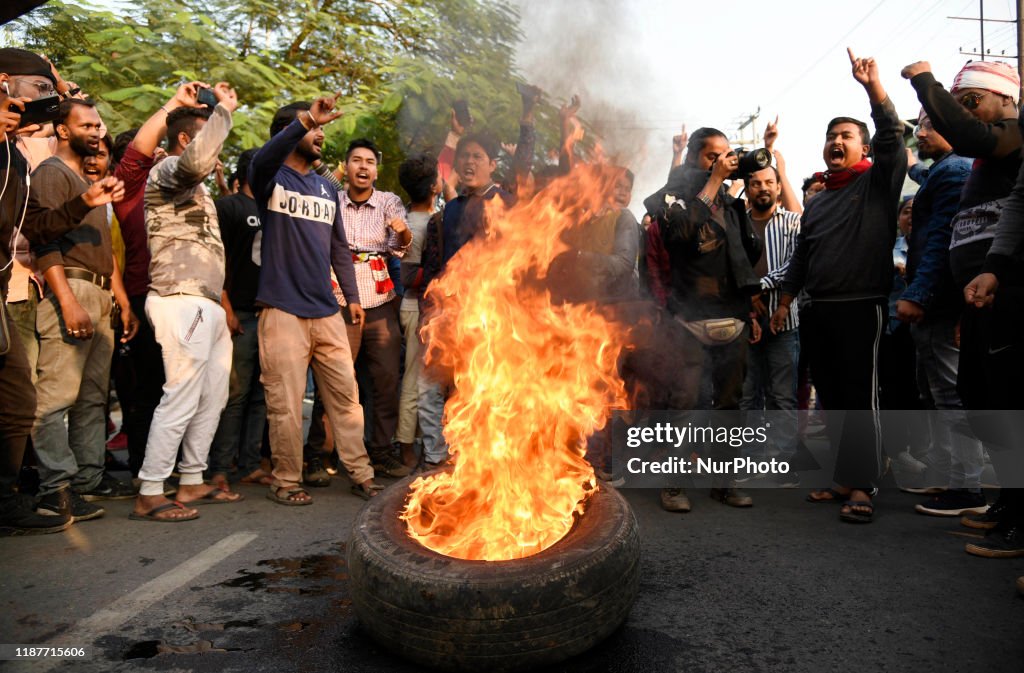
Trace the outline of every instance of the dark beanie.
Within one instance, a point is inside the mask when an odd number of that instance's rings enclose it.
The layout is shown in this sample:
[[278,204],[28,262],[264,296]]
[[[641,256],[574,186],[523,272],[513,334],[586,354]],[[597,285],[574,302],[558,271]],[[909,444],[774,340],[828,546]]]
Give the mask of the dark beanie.
[[56,83],[50,64],[40,56],[27,50],[16,48],[0,48],[0,73],[5,73],[14,76],[41,76],[49,79],[56,87]]

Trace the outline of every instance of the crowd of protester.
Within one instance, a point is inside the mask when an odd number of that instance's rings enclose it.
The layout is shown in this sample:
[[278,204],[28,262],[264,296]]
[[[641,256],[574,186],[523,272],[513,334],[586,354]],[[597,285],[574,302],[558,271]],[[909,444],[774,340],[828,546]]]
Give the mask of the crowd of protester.
[[[453,383],[423,366],[422,317],[430,308],[426,289],[465,244],[487,232],[487,202],[512,206],[595,157],[580,148],[579,98],[562,107],[558,164],[535,165],[537,88],[521,86],[523,110],[517,144],[503,145],[456,106],[441,150],[409,156],[397,170],[404,196],[376,189],[381,153],[371,139],[353,139],[335,170],[323,162],[324,127],[340,115],[334,97],[285,104],[276,111],[264,146],[222,157],[239,101],[229,83],[186,82],[138,128],[116,133],[106,127],[94,103],[45,59],[24,49],[0,49],[0,127],[4,132],[0,202],[0,258],[4,307],[0,362],[0,523],[6,534],[52,533],[104,515],[103,499],[134,499],[131,519],[171,523],[197,519],[199,505],[242,501],[239,483],[264,485],[272,502],[289,507],[313,504],[311,492],[344,471],[353,494],[369,500],[385,487],[376,480],[440,467],[449,458],[440,420]],[[987,447],[961,427],[967,410],[1024,409],[1022,374],[1024,199],[1017,71],[1002,62],[970,62],[945,89],[923,61],[902,69],[921,102],[914,153],[873,60],[850,56],[853,77],[866,91],[874,133],[856,117],[836,117],[825,126],[824,170],[802,182],[802,199],[789,181],[774,122],[763,135],[771,163],[746,170],[723,132],[707,127],[676,137],[666,186],[646,199],[640,223],[630,211],[634,174],[614,164],[606,209],[566,236],[572,261],[551,269],[562,301],[600,301],[651,334],[621,362],[633,406],[650,409],[785,412],[774,454],[787,459],[810,431],[805,421],[811,390],[836,456],[834,485],[807,495],[809,503],[836,503],[843,522],[871,523],[879,478],[894,462],[934,479],[906,489],[929,496],[915,508],[924,515],[955,516],[986,535],[965,547],[970,554],[993,558],[1024,556],[1024,500],[1018,488],[1002,488],[991,505],[981,487]],[[883,445],[879,409],[940,410],[894,445]],[[111,379],[120,405],[127,466],[107,451]],[[749,507],[754,499],[736,479],[716,481],[710,495],[728,506]],[[47,123],[22,123],[25,107],[51,96],[58,108]],[[663,489],[660,503],[668,511],[690,511],[685,489]],[[613,471],[591,444],[599,477],[614,480]],[[303,437],[303,403],[312,403],[310,431]],[[795,487],[800,476],[792,473],[775,486]],[[112,476],[119,467],[131,472],[132,482]],[[236,165],[225,178],[222,161]]]

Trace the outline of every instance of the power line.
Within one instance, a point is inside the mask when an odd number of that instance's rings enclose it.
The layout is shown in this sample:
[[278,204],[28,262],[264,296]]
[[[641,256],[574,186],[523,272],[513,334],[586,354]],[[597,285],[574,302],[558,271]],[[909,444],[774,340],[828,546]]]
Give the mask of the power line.
[[823,52],[824,53],[802,72],[783,89],[778,92],[774,98],[770,100],[766,108],[777,101],[792,89],[806,76],[820,65],[823,60],[831,54],[836,48],[844,43],[848,37],[879,9],[884,4],[886,0],[881,0],[865,15],[845,34]]

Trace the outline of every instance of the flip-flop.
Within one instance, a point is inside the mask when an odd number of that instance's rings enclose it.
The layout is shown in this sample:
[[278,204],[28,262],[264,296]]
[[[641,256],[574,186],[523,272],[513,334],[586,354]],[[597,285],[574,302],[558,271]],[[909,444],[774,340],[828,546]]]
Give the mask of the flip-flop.
[[831,488],[825,488],[814,492],[829,494],[829,497],[821,498],[814,498],[812,494],[808,494],[805,499],[807,502],[815,504],[828,503],[840,503],[849,498],[849,493],[843,494]]
[[[868,501],[858,501],[848,500],[842,504],[845,507],[849,507],[850,511],[844,512],[840,511],[840,519],[847,522],[854,523],[871,523],[873,519],[874,506],[872,502]],[[853,509],[855,507],[867,508],[868,512],[860,512]]]
[[355,495],[365,500],[369,500],[372,498],[377,496],[385,487],[378,484],[371,484],[365,489],[360,485],[354,484],[350,487],[350,491]]
[[261,477],[254,477],[250,474],[240,480],[241,483],[262,485],[267,486],[271,485],[273,482],[273,476],[260,470]]
[[158,517],[157,515],[163,512],[173,509],[187,509],[181,502],[173,501],[158,506],[142,514],[134,512],[129,513],[129,519],[140,521],[150,521],[175,523],[194,520],[199,518],[199,513],[197,512],[192,515],[184,517]]
[[[208,492],[202,497],[187,501],[183,500],[179,500],[183,505],[190,506],[194,506],[220,504],[232,504],[244,500],[244,495],[236,492],[225,491],[216,487]],[[218,498],[217,496],[222,493],[237,493],[238,498]]]
[[265,496],[270,500],[278,504],[288,506],[303,506],[310,505],[314,502],[311,497],[305,500],[291,500],[290,497],[298,493],[305,493],[308,497],[309,493],[305,488],[299,487],[286,490],[286,496],[282,497],[277,494],[278,489],[273,489]]

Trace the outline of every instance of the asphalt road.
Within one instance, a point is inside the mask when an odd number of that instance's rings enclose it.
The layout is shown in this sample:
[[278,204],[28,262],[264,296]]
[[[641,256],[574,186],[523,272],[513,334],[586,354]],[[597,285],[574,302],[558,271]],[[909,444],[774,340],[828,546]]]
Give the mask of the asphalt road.
[[[988,560],[968,556],[962,549],[970,532],[953,520],[920,516],[911,509],[919,497],[883,490],[873,525],[861,526],[840,523],[835,505],[804,504],[802,490],[755,491],[755,507],[740,511],[710,500],[705,492],[691,492],[694,509],[689,515],[662,512],[654,490],[625,491],[638,519],[643,540],[643,579],[638,599],[625,625],[594,650],[550,670],[567,672],[732,671],[1019,671],[1024,669],[1024,601],[1015,591],[1014,578],[1024,574],[1024,560]],[[107,517],[75,525],[62,535],[3,539],[0,557],[0,643],[84,645],[91,649],[85,661],[0,662],[0,670],[100,672],[117,671],[360,672],[417,671],[363,634],[350,608],[344,551],[349,526],[362,501],[350,494],[345,480],[337,478],[330,488],[314,490],[315,505],[288,509],[267,501],[262,487],[241,486],[247,500],[232,506],[205,506],[199,521],[170,525],[128,521],[129,501],[106,503]]]

